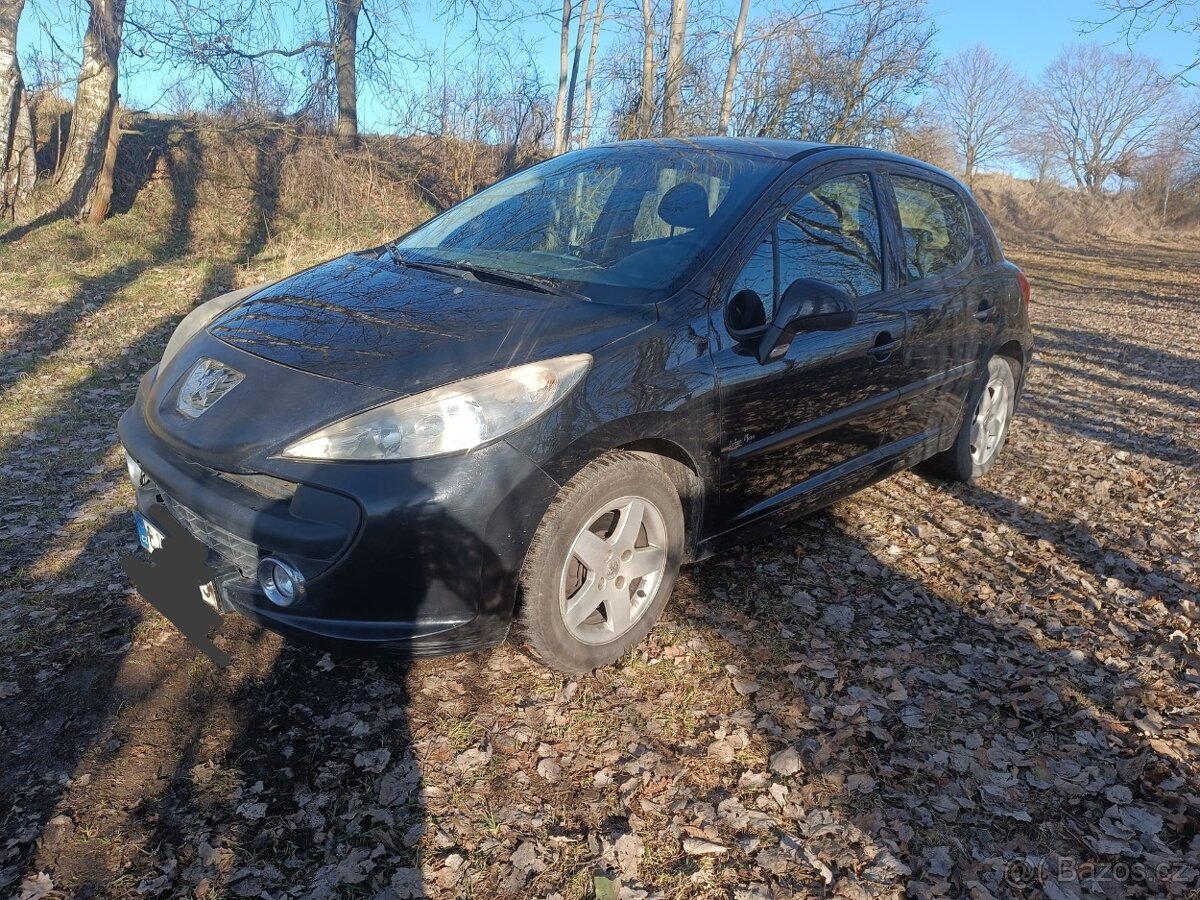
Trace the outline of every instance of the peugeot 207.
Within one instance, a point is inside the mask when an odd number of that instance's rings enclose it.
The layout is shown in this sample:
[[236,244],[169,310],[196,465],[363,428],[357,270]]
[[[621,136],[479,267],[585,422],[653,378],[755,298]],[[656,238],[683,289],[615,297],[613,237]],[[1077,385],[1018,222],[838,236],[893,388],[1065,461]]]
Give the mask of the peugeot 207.
[[960,182],[930,165],[884,152],[786,141],[705,138],[617,143],[551,158],[487,188],[388,245],[347,255],[269,285],[227,294],[198,307],[180,324],[119,425],[137,498],[139,534],[152,550],[169,515],[209,548],[208,601],[301,641],[424,656],[499,645],[514,624],[546,665],[581,673],[613,662],[644,638],[666,605],[680,567],[918,463],[956,481],[986,474],[1002,451],[1031,357],[1028,281],[1006,257],[985,217]]

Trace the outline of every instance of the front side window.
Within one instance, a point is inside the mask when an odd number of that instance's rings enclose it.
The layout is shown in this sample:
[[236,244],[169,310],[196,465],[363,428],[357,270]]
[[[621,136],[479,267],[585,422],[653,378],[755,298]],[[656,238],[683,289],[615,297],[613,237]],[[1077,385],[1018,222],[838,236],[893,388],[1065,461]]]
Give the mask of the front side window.
[[880,291],[884,285],[879,221],[870,180],[864,173],[833,178],[807,194],[791,209],[777,228],[781,290],[798,278],[816,279],[836,286],[853,296],[863,296]]
[[[884,285],[879,221],[869,175],[856,174],[832,178],[804,196],[772,230],[734,280],[729,298],[740,297],[731,307],[730,324],[740,330],[757,321],[770,322],[781,295],[793,281],[802,278],[816,279],[836,286],[853,296],[864,296],[880,291]],[[761,300],[762,314],[749,296],[746,291],[753,292]]]
[[927,180],[893,175],[891,179],[897,205],[904,242],[906,275],[910,282],[938,276],[951,271],[966,259],[971,245],[971,229],[969,216],[961,199],[955,191]]
[[776,302],[774,231],[758,246],[750,259],[735,279],[729,297],[738,299],[731,303],[729,324],[734,328],[743,332],[766,326],[773,318]]
[[650,292],[676,291],[786,165],[786,161],[692,148],[624,146],[579,151],[548,160],[476,194],[412,232],[395,245],[400,258],[432,264],[466,264],[556,281],[566,289],[611,302],[644,302]]

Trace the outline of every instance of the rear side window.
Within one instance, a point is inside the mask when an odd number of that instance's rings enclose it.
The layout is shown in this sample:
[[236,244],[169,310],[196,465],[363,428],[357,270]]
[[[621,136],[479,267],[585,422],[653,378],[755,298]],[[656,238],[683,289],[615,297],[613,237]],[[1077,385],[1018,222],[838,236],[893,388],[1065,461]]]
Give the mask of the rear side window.
[[909,282],[917,281],[948,273],[965,260],[971,247],[971,230],[969,214],[962,200],[956,192],[941,185],[921,179],[892,175],[891,179],[898,208],[905,253],[904,264]]

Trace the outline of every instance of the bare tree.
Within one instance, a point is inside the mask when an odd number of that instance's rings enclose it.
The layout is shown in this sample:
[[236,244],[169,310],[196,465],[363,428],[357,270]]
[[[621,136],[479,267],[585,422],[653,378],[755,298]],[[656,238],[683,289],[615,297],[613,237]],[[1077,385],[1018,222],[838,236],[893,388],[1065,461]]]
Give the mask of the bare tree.
[[782,136],[821,141],[883,145],[912,117],[912,96],[929,82],[934,62],[932,43],[934,30],[921,3],[904,0],[850,0],[844,5],[813,15],[775,15],[761,24],[747,43],[745,65],[731,121],[734,133],[761,136]]
[[741,0],[739,11],[732,39],[728,64],[721,101],[718,125],[718,134],[727,135],[732,111],[734,92],[740,58],[743,48],[746,25],[751,0]]
[[954,136],[957,150],[963,160],[964,179],[972,185],[976,170],[1009,154],[1012,139],[1024,118],[1027,89],[1015,71],[979,43],[956,53],[944,62],[934,83],[939,110]]
[[1012,151],[1014,156],[1030,174],[1034,182],[1039,186],[1058,176],[1062,170],[1057,143],[1054,136],[1037,120],[1023,128],[1012,139]]
[[654,121],[657,67],[655,49],[656,32],[653,0],[641,0],[640,6],[642,29],[642,57],[640,77],[641,88],[636,110],[636,122],[635,135],[641,137],[649,136]]
[[1174,128],[1162,130],[1154,144],[1143,156],[1133,161],[1129,173],[1136,183],[1138,194],[1158,208],[1162,224],[1167,224],[1170,210],[1170,202],[1177,188],[1181,186],[1186,177],[1189,158],[1187,145],[1182,133]]
[[580,145],[584,147],[588,146],[590,137],[593,100],[593,81],[598,48],[599,36],[603,20],[604,0],[597,0],[597,5],[592,20],[591,39],[588,56],[585,79],[584,106],[580,137]]
[[150,0],[134,0],[137,6],[130,15],[131,37],[139,42],[138,52],[157,56],[170,67],[213,77],[235,101],[253,104],[247,96],[248,87],[296,103],[302,115],[323,125],[330,117],[340,146],[351,150],[359,141],[358,104],[359,79],[365,74],[386,77],[400,58],[408,59],[395,42],[404,30],[390,18],[403,13],[405,0],[380,0],[369,7],[361,0],[323,0],[319,3],[300,0],[173,0],[169,5]]
[[357,78],[357,40],[359,20],[364,0],[334,0],[333,34],[331,51],[335,73],[338,110],[335,132],[338,143],[348,149],[358,148],[359,136],[357,102],[358,97]]
[[553,152],[558,155],[566,149],[568,127],[566,123],[565,114],[567,96],[570,26],[573,10],[572,0],[563,0],[561,20],[559,82],[554,115],[553,137]]
[[831,71],[824,99],[829,115],[823,126],[823,139],[836,143],[861,141],[874,131],[885,132],[894,124],[896,113],[891,107],[928,80],[934,61],[932,43],[935,30],[928,20],[922,5],[901,0],[860,0],[857,11],[834,32],[835,45],[826,47],[828,51],[842,45],[846,50]]
[[55,178],[64,196],[64,212],[76,218],[98,224],[107,214],[111,197],[117,132],[118,66],[125,12],[125,0],[90,0],[89,19],[83,42],[83,52],[66,150]]
[[954,138],[947,127],[944,118],[933,113],[927,104],[923,104],[912,111],[911,117],[902,125],[898,125],[888,143],[888,149],[903,155],[920,159],[947,170],[954,168],[956,155]]
[[552,129],[552,96],[544,86],[528,45],[509,41],[489,48],[486,54],[472,52],[459,59],[452,57],[440,59],[433,80],[400,99],[403,105],[394,108],[397,127],[411,137],[404,144],[413,149],[413,163],[421,172],[420,187],[439,209],[460,200],[503,175],[544,156],[546,141]]
[[[1104,0],[1102,6],[1112,14],[1108,21],[1120,20],[1123,24],[1127,38],[1131,43],[1147,32],[1160,26],[1174,32],[1194,34],[1200,44],[1200,0]],[[1183,69],[1180,75],[1185,79],[1200,66],[1200,56]]]
[[3,111],[3,119],[0,123],[0,216],[13,218],[22,216],[36,177],[35,144],[29,103],[17,55],[17,33],[24,0],[0,0],[0,107]]
[[588,0],[581,0],[577,26],[577,30],[566,103],[564,149],[569,149],[574,128],[574,110],[576,90],[581,59],[581,53],[586,31]]
[[1080,189],[1099,195],[1120,161],[1136,155],[1150,145],[1158,128],[1170,111],[1174,85],[1160,71],[1157,63],[1145,57],[1120,53],[1100,45],[1078,45],[1067,48],[1047,69],[1042,77],[1037,106],[1039,120]]
[[674,135],[679,128],[682,103],[682,92],[684,73],[684,61],[687,30],[688,0],[672,0],[666,67],[664,82],[663,115],[663,134]]

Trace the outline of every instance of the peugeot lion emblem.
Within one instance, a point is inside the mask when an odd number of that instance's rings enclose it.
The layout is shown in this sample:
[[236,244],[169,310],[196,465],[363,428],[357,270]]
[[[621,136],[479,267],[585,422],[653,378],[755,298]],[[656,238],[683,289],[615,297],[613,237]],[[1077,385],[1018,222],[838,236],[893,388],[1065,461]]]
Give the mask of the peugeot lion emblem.
[[181,388],[177,404],[179,411],[191,418],[196,418],[212,406],[244,379],[245,375],[210,358],[202,358],[195,364]]

